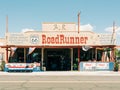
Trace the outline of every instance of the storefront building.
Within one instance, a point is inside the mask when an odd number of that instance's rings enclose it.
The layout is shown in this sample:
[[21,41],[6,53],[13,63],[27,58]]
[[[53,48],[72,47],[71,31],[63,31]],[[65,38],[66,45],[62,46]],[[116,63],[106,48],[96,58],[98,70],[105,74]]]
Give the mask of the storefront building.
[[78,70],[82,71],[87,70],[113,70],[114,54],[114,47],[116,46],[115,37],[116,37],[114,33],[113,34],[101,33],[97,33],[90,31],[82,31],[78,32],[76,29],[76,24],[74,23],[43,23],[42,26],[42,30],[40,31],[30,31],[23,33],[6,33],[6,38],[0,40],[1,44],[0,53],[2,57],[3,60],[5,60],[7,69],[5,70],[7,71],[14,68],[18,68],[20,69],[22,67],[29,70],[30,69],[36,67],[40,67],[40,72],[41,70],[46,71],[65,71]]

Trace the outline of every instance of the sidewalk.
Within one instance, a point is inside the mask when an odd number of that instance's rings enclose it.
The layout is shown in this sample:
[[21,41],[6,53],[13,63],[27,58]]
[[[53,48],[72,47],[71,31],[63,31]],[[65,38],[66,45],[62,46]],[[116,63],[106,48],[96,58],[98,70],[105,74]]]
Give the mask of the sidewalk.
[[120,72],[108,71],[52,71],[38,72],[1,72],[0,70],[0,75],[27,75],[25,76],[30,75],[34,75],[47,76],[47,75],[50,76],[120,76]]

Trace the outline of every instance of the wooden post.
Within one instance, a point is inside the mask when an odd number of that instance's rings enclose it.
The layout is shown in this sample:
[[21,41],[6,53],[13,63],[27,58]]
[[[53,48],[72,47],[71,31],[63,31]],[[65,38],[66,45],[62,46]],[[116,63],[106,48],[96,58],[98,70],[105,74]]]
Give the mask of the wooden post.
[[7,43],[8,35],[7,37],[8,29],[8,16],[6,16],[6,47],[7,45],[6,50],[6,63],[8,63],[8,41]]
[[8,33],[8,16],[6,16],[6,33]]
[[8,46],[6,49],[6,63],[8,63]]
[[78,14],[78,34],[80,31],[80,11]]
[[80,70],[79,64],[80,62],[80,48],[78,48],[78,70]]
[[44,56],[44,48],[42,48],[41,51],[41,69],[44,70],[43,68],[43,64]]
[[97,62],[97,48],[95,48],[95,59]]
[[115,58],[116,60],[115,55],[115,48],[113,46],[112,53],[113,53],[113,57],[112,62],[115,62]]
[[71,72],[73,69],[73,48],[71,48]]
[[[80,62],[80,48],[78,46],[78,70],[80,70],[79,64]],[[80,31],[80,11],[78,14],[78,35]]]
[[26,63],[26,48],[24,48],[24,63]]

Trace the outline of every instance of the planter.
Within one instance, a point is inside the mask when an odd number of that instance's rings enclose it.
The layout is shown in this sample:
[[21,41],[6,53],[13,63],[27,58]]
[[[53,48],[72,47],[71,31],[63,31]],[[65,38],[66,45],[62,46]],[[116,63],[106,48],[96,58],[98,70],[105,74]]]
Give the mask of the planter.
[[1,64],[0,66],[0,71],[2,71]]
[[118,71],[119,70],[119,66],[118,62],[115,62],[114,67],[114,71]]
[[5,61],[2,61],[0,65],[0,71],[3,71],[5,66]]

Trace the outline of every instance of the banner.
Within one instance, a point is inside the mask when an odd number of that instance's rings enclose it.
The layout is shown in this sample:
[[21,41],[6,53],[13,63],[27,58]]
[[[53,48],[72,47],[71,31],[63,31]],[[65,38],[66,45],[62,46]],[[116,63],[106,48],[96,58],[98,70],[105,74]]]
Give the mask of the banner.
[[18,47],[11,47],[11,56],[13,56],[17,48]]
[[78,67],[80,67],[80,71],[110,71],[114,69],[114,63],[112,62],[80,62],[80,66]]
[[29,50],[28,55],[32,53],[35,49],[35,47],[30,47]]

